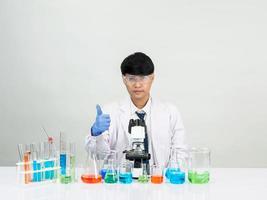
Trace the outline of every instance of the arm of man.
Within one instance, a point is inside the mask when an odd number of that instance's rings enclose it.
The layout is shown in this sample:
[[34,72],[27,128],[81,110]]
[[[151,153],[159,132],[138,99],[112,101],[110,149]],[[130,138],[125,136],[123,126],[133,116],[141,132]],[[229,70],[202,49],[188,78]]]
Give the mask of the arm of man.
[[102,110],[101,110],[100,106],[97,105],[97,114],[96,119],[94,123],[90,129],[89,133],[86,137],[85,142],[85,147],[87,151],[96,152],[105,152],[110,150],[110,135],[112,131],[113,127],[113,121],[111,115],[107,114],[103,114]]

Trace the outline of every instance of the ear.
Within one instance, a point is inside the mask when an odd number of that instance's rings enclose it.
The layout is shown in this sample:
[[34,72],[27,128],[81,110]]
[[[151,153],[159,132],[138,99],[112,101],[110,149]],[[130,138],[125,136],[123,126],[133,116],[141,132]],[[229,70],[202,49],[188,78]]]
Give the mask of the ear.
[[151,76],[152,83],[154,80],[154,76],[155,78],[154,72]]
[[124,75],[122,75],[122,79],[124,84],[126,85],[126,81],[124,77]]

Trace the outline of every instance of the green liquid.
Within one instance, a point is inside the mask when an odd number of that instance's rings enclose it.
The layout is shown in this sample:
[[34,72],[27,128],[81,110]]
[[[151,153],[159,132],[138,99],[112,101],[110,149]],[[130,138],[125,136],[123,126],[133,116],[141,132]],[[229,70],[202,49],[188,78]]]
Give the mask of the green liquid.
[[72,182],[72,180],[71,176],[61,176],[60,178],[60,182],[64,184],[67,184]]
[[104,178],[105,183],[117,183],[118,179],[116,173],[110,172],[112,173],[108,172],[105,174],[105,180]]
[[149,179],[147,175],[142,175],[138,177],[138,182],[141,183],[146,183],[150,180]]
[[188,179],[191,183],[198,184],[204,184],[209,182],[209,172],[197,173],[198,172],[189,171],[188,174]]

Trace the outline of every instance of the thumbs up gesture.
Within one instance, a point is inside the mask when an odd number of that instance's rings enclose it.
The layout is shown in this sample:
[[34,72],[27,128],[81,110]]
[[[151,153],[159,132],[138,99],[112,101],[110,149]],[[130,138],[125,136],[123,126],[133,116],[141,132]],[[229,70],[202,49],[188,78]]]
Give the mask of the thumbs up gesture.
[[96,136],[100,135],[105,131],[109,129],[110,123],[111,119],[110,121],[110,116],[107,114],[103,114],[102,110],[100,106],[101,105],[96,105],[96,110],[97,116],[96,114],[96,119],[91,129],[91,134],[92,136]]

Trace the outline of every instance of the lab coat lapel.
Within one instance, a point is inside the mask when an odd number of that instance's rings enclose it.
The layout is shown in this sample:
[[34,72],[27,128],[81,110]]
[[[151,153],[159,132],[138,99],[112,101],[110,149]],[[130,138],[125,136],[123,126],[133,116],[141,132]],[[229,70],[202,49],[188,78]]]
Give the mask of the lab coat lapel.
[[125,138],[127,138],[128,147],[130,144],[130,134],[128,133],[128,129],[130,114],[130,99],[128,98],[126,99],[125,100],[121,102],[120,106],[119,110],[120,109],[119,121],[121,128],[119,131],[121,132],[120,134],[124,135]]
[[[165,111],[162,106],[161,103],[153,99],[151,106],[151,125],[150,123],[151,129],[151,142],[153,143],[155,162],[162,162],[159,164],[165,164],[166,162],[166,158],[168,151],[167,151],[170,144],[169,141],[169,130],[167,126],[166,126],[166,118]],[[161,123],[164,122],[165,122],[165,123]]]

